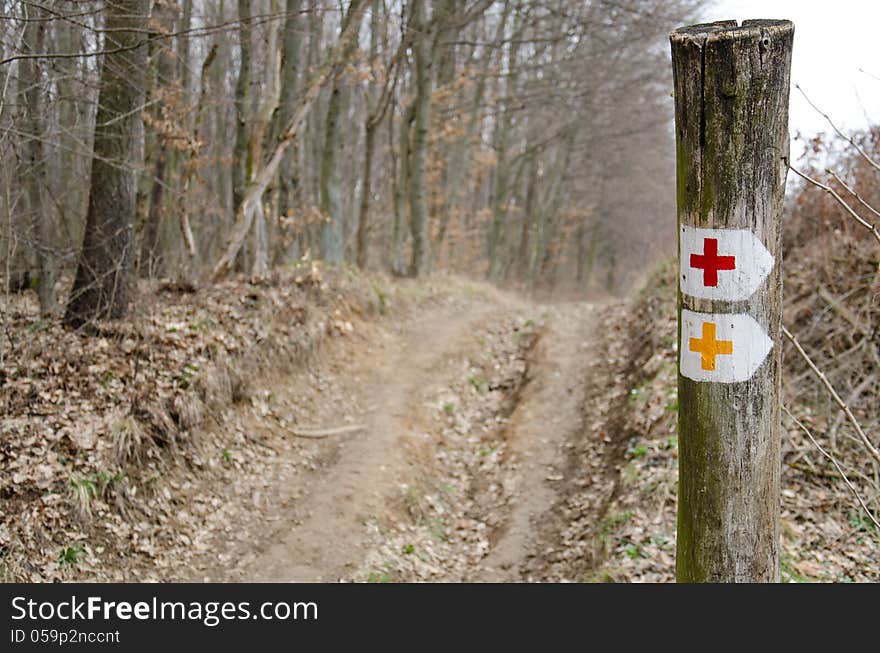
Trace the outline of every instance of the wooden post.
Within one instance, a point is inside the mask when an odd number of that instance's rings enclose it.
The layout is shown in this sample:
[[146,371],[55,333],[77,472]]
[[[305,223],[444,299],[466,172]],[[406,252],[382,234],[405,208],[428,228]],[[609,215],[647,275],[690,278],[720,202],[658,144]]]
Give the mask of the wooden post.
[[677,573],[678,582],[773,582],[779,579],[780,437],[781,219],[788,160],[788,108],[790,65],[794,27],[790,21],[750,20],[741,25],[728,21],[681,28],[671,34],[677,150],[677,195],[680,254],[679,331],[679,465]]

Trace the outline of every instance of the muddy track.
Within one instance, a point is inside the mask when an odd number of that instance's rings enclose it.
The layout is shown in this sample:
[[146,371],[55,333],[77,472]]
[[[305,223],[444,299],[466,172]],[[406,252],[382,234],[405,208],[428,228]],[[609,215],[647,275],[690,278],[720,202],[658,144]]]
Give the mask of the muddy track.
[[[534,556],[529,558],[523,571],[525,579],[582,582],[602,579],[597,574],[607,554],[606,532],[609,528],[610,509],[621,492],[622,474],[627,458],[627,448],[636,434],[631,428],[632,398],[629,391],[640,384],[645,374],[644,367],[651,354],[650,340],[641,328],[641,321],[627,322],[625,304],[607,304],[597,311],[596,319],[608,323],[626,325],[628,337],[621,339],[617,333],[599,332],[589,339],[586,369],[583,376],[585,384],[579,411],[583,418],[582,427],[566,445],[565,459],[555,502],[546,513],[548,518],[536,527],[539,545]],[[623,347],[620,342],[635,343],[635,348]]]
[[259,581],[335,581],[356,565],[363,553],[366,533],[363,524],[367,519],[385,516],[387,498],[409,473],[402,440],[419,420],[418,409],[433,377],[489,312],[489,307],[445,306],[425,314],[396,338],[386,338],[376,350],[350,361],[345,374],[362,381],[360,387],[352,389],[362,409],[354,418],[366,428],[339,444],[339,450],[325,472],[307,480],[304,501],[309,505],[308,516],[289,531],[279,530],[275,539],[244,572],[245,577]]

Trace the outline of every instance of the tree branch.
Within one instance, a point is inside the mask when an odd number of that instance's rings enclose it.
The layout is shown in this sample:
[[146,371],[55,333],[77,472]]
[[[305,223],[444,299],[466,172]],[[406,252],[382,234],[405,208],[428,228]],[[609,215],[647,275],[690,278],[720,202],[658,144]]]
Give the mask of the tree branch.
[[840,397],[826,376],[815,364],[810,358],[798,341],[783,324],[782,331],[786,338],[790,341],[807,364],[828,391],[834,401],[844,413],[856,431],[869,454],[880,464],[880,452],[872,443],[851,411],[849,407]]

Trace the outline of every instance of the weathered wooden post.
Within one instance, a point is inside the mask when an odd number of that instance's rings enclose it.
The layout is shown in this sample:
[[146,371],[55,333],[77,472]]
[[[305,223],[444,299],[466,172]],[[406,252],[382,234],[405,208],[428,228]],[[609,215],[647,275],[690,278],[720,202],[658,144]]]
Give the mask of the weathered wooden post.
[[790,21],[753,20],[742,23],[727,21],[682,28],[671,34],[677,150],[677,191],[680,266],[679,319],[679,465],[677,573],[678,582],[773,582],[779,579],[780,437],[781,218],[788,159],[788,109],[790,64],[794,27]]

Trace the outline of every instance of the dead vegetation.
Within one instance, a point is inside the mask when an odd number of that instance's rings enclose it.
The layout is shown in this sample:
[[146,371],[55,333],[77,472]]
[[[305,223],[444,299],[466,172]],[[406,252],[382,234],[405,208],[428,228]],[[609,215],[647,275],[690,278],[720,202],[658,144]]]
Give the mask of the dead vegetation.
[[151,564],[152,555],[189,537],[180,525],[200,508],[190,504],[194,489],[237,464],[230,452],[245,460],[264,443],[223,425],[237,404],[252,400],[252,380],[270,374],[283,374],[313,358],[328,338],[352,332],[352,319],[369,317],[431,298],[436,292],[429,287],[387,286],[382,278],[350,275],[344,269],[327,273],[307,261],[260,281],[237,280],[196,289],[165,283],[142,287],[138,314],[124,321],[92,323],[86,330],[72,331],[39,317],[38,307],[31,293],[8,297],[3,310],[3,343],[0,365],[0,568],[4,580],[41,581],[80,578],[125,578],[125,568]]
[[806,182],[793,196],[786,230],[785,303],[784,322],[793,336],[785,350],[784,402],[788,415],[783,420],[789,435],[785,461],[789,476],[814,489],[810,502],[801,492],[788,498],[802,510],[810,510],[811,519],[798,520],[793,533],[817,550],[845,548],[856,569],[817,556],[806,577],[876,579],[880,546],[880,438],[880,302],[880,247],[875,235],[880,203],[880,175],[875,161],[880,150],[880,129],[875,128],[845,138],[847,146],[843,154],[832,154],[840,141],[814,138],[807,156],[799,165],[810,179],[820,180],[833,194]]

